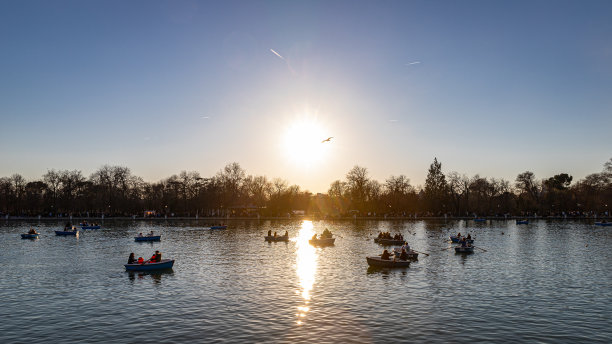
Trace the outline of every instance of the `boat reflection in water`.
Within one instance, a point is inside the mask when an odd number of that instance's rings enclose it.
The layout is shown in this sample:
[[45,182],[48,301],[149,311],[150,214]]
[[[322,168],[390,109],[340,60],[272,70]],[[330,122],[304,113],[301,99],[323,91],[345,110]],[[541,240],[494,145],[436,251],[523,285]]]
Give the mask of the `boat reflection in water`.
[[310,245],[308,241],[314,234],[312,221],[304,220],[302,223],[296,242],[297,251],[296,258],[296,270],[299,280],[300,290],[295,291],[303,298],[303,304],[298,306],[297,323],[298,325],[302,325],[307,312],[310,310],[309,304],[311,296],[310,292],[313,288],[317,266],[317,257],[316,248]]

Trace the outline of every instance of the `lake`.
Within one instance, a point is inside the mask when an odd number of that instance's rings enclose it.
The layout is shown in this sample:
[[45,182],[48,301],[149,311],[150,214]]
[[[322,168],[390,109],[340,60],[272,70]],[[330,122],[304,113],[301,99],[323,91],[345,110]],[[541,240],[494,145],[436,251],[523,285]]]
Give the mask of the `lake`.
[[[189,342],[268,343],[347,343],[425,342],[430,343],[466,342],[610,343],[612,339],[612,229],[583,221],[532,221],[527,225],[516,225],[515,221],[381,221],[230,221],[228,230],[209,230],[206,221],[104,221],[100,230],[82,230],[78,237],[56,237],[53,231],[63,228],[63,222],[0,222],[0,262],[3,272],[0,281],[0,343],[185,343]],[[372,241],[379,231],[402,233],[414,249],[424,253],[407,268],[384,270],[368,268],[365,256],[381,255],[383,248]],[[159,273],[127,273],[123,267],[131,251],[147,259],[157,250],[176,261],[173,270]],[[447,237],[458,232],[473,236],[477,252],[469,255],[455,254]],[[335,246],[319,248],[308,245],[308,238],[328,227],[336,237]],[[289,231],[290,242],[266,243],[262,237],[270,230],[279,234]],[[135,242],[133,236],[151,231],[162,236],[160,243]],[[38,240],[24,240],[19,237],[33,225],[41,234]]]

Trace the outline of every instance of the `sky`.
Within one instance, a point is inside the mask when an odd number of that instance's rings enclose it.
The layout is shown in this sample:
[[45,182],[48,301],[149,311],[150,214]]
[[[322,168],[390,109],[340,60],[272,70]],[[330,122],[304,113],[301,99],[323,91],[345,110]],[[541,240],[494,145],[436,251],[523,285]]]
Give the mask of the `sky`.
[[0,177],[18,173],[30,180],[38,179],[49,169],[80,170],[86,177],[105,164],[126,166],[147,181],[155,182],[184,170],[200,172],[203,177],[212,176],[229,163],[238,161],[248,174],[282,178],[313,192],[324,192],[355,165],[367,167],[370,177],[382,182],[392,175],[406,174],[413,185],[422,185],[434,156],[442,163],[442,171],[514,180],[518,174],[530,169],[540,179],[567,172],[576,180],[601,169],[612,153],[612,1],[108,1],[4,1],[0,1]]

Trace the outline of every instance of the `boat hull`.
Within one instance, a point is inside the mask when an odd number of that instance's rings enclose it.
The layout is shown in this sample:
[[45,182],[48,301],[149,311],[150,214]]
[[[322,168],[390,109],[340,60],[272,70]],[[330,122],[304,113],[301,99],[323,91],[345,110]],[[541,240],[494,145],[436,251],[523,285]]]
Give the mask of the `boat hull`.
[[168,269],[173,268],[174,260],[168,259],[164,259],[159,262],[154,263],[136,264],[124,264],[126,271],[146,271],[159,270]]
[[409,266],[411,262],[407,259],[406,261],[397,259],[395,260],[391,259],[389,260],[385,260],[380,257],[376,256],[372,256],[374,257],[366,257],[368,265],[372,267],[381,268],[396,268],[409,267]]
[[596,222],[595,225],[600,226],[612,226],[612,222]]
[[145,236],[141,237],[134,237],[134,238],[136,242],[149,241],[159,241],[161,240],[161,236]]
[[474,247],[455,247],[455,252],[458,253],[473,253],[474,251]]
[[316,246],[329,246],[334,245],[335,241],[335,238],[325,238],[323,239],[310,239],[309,242],[311,245]]
[[58,236],[76,236],[78,232],[78,231],[74,230],[76,231],[55,231],[55,234]]
[[488,220],[484,219],[475,219],[472,221],[477,222],[485,222]]
[[275,236],[277,237],[271,236],[265,236],[264,239],[268,242],[285,242],[289,241],[289,236]]
[[384,238],[376,238],[375,237],[374,242],[384,246],[403,245],[405,241],[405,240],[384,239],[382,239]]
[[223,225],[225,226],[211,226],[210,229],[218,229],[216,230],[221,229],[227,229],[227,226]]
[[39,234],[21,234],[21,238],[24,239],[35,239],[39,237]]

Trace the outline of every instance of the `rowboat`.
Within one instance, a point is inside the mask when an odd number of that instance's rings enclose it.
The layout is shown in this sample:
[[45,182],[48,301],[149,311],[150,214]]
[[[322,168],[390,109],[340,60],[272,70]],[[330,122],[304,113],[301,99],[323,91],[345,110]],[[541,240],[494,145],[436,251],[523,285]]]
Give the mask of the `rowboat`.
[[134,238],[136,242],[143,241],[160,241],[161,237],[161,235],[157,236],[144,236],[140,237],[140,236]]
[[39,237],[39,236],[38,232],[37,234],[31,234],[27,233],[29,234],[21,234],[21,238],[24,239],[35,239]]
[[475,220],[474,218],[474,222],[485,222],[488,220],[480,218],[476,218]]
[[55,234],[58,236],[67,236],[71,235],[72,236],[76,236],[78,232],[78,230],[74,229],[76,230],[66,231],[55,231]]
[[405,241],[406,240],[400,240],[381,238],[376,238],[375,237],[374,242],[380,244],[384,246],[401,245],[403,245]]
[[595,225],[600,226],[612,226],[612,222],[595,222]]
[[163,259],[159,262],[152,262],[140,264],[136,263],[132,264],[124,264],[126,271],[147,271],[154,270],[169,269],[173,267],[174,261],[173,259]]
[[210,229],[227,229],[227,225],[220,225],[218,226],[211,226]]
[[285,242],[289,241],[289,237],[288,235],[286,236],[264,236],[265,241],[270,242]]
[[99,229],[102,227],[99,225],[88,225],[84,226],[81,226],[81,229],[85,230],[90,229]]
[[385,260],[378,256],[374,256],[370,257],[366,257],[368,265],[372,267],[385,268],[392,268],[409,267],[411,261],[407,260],[391,259]]
[[458,253],[473,253],[474,251],[474,246],[467,246],[465,247],[461,246],[457,246],[459,247],[455,247],[455,252]]
[[[450,239],[452,243],[460,243],[461,239],[460,237],[454,236],[450,236]],[[466,242],[472,244],[474,241],[474,239],[466,239]]]
[[336,238],[321,238],[319,239],[310,239],[309,242],[311,245],[316,246],[329,246],[334,245],[335,239]]
[[518,225],[519,224],[529,224],[529,221],[527,220],[516,220],[516,224]]

